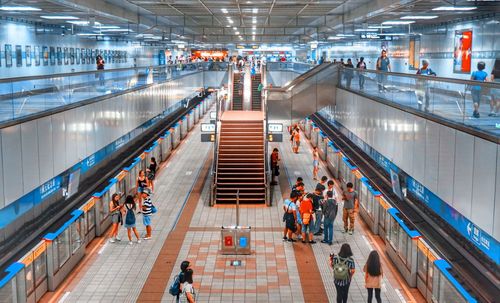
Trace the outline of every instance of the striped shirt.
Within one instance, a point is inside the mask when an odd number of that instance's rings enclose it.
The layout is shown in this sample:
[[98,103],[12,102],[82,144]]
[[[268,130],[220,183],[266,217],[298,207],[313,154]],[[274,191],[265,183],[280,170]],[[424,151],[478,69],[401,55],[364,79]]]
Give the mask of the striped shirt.
[[[334,284],[338,285],[339,286],[344,286],[350,283],[351,282],[351,278],[350,278],[346,280],[334,280]],[[353,257],[349,257],[346,262],[349,269],[351,270],[355,269],[355,264],[353,259],[351,258]],[[333,259],[333,265],[337,264],[344,261],[346,260],[344,258],[340,258],[337,254]]]
[[142,213],[144,216],[148,216],[152,214],[152,202],[150,198],[148,196],[143,202],[143,206]]

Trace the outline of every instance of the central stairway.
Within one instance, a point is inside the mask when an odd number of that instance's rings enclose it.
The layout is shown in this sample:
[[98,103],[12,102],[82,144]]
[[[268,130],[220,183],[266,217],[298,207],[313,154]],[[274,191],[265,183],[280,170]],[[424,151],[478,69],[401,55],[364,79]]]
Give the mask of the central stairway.
[[264,133],[263,113],[254,111],[229,111],[224,113],[221,119],[221,127],[219,143],[216,177],[216,186],[215,199],[217,204],[235,204],[237,192],[239,188],[240,203],[264,204],[266,199]]

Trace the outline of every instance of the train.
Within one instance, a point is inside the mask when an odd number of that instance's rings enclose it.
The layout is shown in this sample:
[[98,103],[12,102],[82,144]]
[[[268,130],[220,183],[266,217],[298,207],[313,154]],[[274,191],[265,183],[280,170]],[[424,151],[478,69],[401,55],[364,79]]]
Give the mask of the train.
[[429,303],[477,303],[477,301],[452,274],[453,266],[432,248],[423,236],[416,230],[411,229],[403,215],[378,191],[373,186],[370,181],[336,145],[311,119],[307,118],[299,122],[299,126],[313,147],[317,147],[321,159],[326,162],[328,169],[335,178],[341,182],[341,186],[345,186],[348,182],[352,183],[359,196],[359,213],[374,235],[378,235],[384,240],[386,253],[397,268],[409,286],[417,288]]
[[[211,94],[179,119],[148,148],[135,158],[130,165],[122,168],[118,174],[109,180],[104,189],[95,193],[77,209],[67,215],[67,219],[58,229],[47,234],[22,257],[17,261],[10,264],[0,276],[0,303],[33,303],[39,301],[46,292],[55,290],[74,269],[85,255],[86,248],[94,238],[104,236],[112,222],[108,207],[111,197],[114,193],[135,193],[136,179],[140,170],[145,170],[152,156],[159,162],[165,162],[174,150],[212,106],[214,102],[215,94]],[[126,195],[122,194],[120,203],[124,203]]]

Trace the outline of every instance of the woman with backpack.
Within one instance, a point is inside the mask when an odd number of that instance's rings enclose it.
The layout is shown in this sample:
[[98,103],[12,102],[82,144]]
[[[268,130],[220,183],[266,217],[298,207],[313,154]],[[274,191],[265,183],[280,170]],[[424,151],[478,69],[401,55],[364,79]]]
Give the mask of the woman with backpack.
[[376,250],[370,252],[367,262],[362,270],[365,272],[365,286],[368,292],[368,303],[371,303],[373,298],[373,292],[375,289],[375,296],[377,303],[382,303],[380,294],[381,292],[381,283],[383,275],[379,254]]
[[345,243],[341,246],[339,253],[335,257],[332,253],[330,256],[330,263],[333,269],[334,275],[334,283],[336,288],[337,294],[337,303],[347,303],[350,284],[355,271],[355,265],[351,248],[349,244]]
[[130,195],[129,194],[126,198],[125,203],[124,205],[126,210],[125,221],[125,228],[127,228],[127,233],[129,241],[129,245],[133,244],[131,235],[131,231],[133,231],[136,237],[138,245],[139,243],[140,245],[141,241],[138,232],[136,228],[136,217],[135,213],[136,207],[136,203],[134,197]]
[[195,292],[193,286],[193,271],[189,266],[183,274],[183,280],[182,289],[179,302],[182,303],[195,303]]

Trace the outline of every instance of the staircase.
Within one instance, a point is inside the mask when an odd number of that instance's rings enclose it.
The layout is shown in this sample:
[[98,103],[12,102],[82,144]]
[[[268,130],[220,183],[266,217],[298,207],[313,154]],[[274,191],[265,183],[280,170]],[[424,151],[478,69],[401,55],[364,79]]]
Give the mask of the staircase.
[[252,84],[251,90],[252,92],[252,110],[255,111],[262,111],[262,107],[261,92],[258,91],[258,87],[262,80],[261,78],[261,74],[256,74],[251,82]]
[[241,73],[234,73],[233,84],[232,108],[232,110],[243,110],[243,93],[244,89],[243,84],[244,78]]
[[245,113],[254,113],[256,112],[231,111],[223,114],[232,114],[242,120],[233,119],[229,120],[222,119],[218,155],[216,179],[216,186],[215,199],[217,204],[235,204],[237,191],[239,189],[240,203],[244,203],[261,204],[265,203],[266,196],[264,162],[265,153],[264,148],[264,138],[263,119],[257,120],[245,120]]

